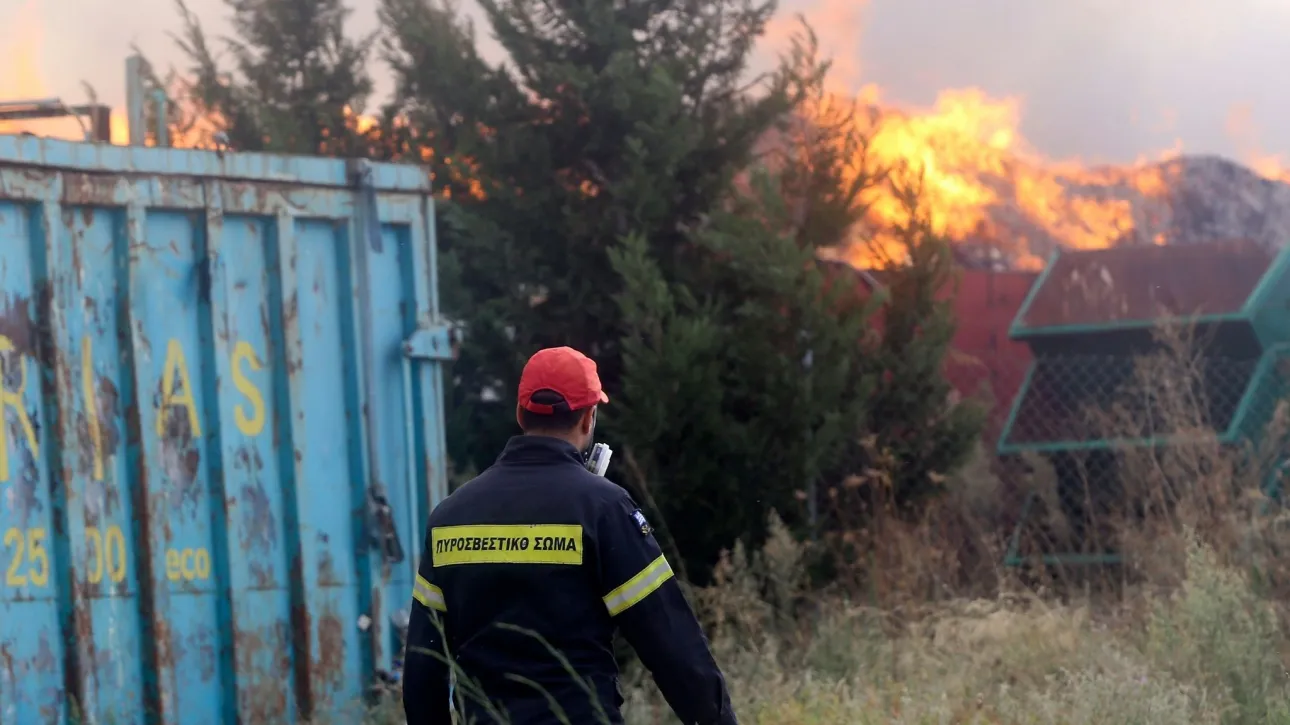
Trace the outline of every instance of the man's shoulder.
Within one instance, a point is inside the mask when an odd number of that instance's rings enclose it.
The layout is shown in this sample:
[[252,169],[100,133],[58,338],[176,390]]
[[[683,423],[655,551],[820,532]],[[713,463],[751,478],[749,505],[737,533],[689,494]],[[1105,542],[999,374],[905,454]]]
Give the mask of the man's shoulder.
[[477,499],[482,495],[486,496],[487,492],[483,490],[488,487],[488,481],[495,477],[495,467],[491,467],[481,472],[473,478],[460,485],[434,507],[429,516],[429,520],[432,525],[437,521],[442,522],[445,517],[451,518],[454,511],[463,506],[470,506],[472,501]]
[[577,493],[598,503],[614,503],[626,498],[630,499],[630,495],[623,487],[604,477],[583,469],[571,473],[570,482]]
[[[530,470],[524,489],[525,493],[549,499],[553,497],[590,502],[598,507],[632,500],[630,494],[621,486],[602,476],[597,475],[581,467],[570,465],[556,468],[539,477],[533,477]],[[444,522],[453,518],[455,512],[494,502],[499,492],[496,487],[501,484],[507,491],[514,493],[515,489],[507,485],[510,473],[502,466],[492,466],[460,486],[436,506],[430,515],[430,520]]]

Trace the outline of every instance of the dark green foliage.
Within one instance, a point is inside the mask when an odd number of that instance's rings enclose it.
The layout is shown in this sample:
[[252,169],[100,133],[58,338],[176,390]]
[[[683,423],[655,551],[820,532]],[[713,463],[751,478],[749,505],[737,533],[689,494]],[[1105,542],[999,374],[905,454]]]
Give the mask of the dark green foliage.
[[694,236],[699,247],[713,256],[704,273],[711,284],[697,289],[667,282],[638,237],[629,238],[612,257],[626,284],[620,300],[625,326],[622,389],[615,412],[630,479],[645,482],[693,578],[704,581],[720,549],[745,536],[759,542],[770,508],[784,513],[787,521],[801,523],[801,495],[835,458],[863,418],[871,379],[862,373],[857,347],[868,312],[848,278],[828,284],[811,248],[780,228],[788,212],[767,176],[760,175],[746,204],[759,206],[759,215],[744,214],[743,203],[714,215],[709,227]]
[[[864,461],[850,451],[864,432],[877,428],[868,403],[899,407],[912,386],[870,394],[885,365],[904,354],[919,355],[901,374],[939,380],[944,345],[888,339],[870,358],[860,354],[867,311],[850,275],[824,275],[815,250],[842,243],[865,209],[866,192],[885,179],[865,166],[864,137],[856,133],[850,109],[829,99],[810,33],[755,92],[739,86],[748,52],[774,7],[737,0],[674,2],[484,0],[483,8],[509,62],[492,67],[477,52],[474,33],[448,0],[384,0],[385,54],[398,77],[398,105],[389,109],[387,133],[405,153],[429,161],[451,204],[440,221],[440,246],[459,278],[448,283],[460,292],[446,308],[466,322],[466,337],[454,374],[449,451],[459,466],[478,469],[489,464],[506,436],[514,433],[514,391],[524,359],[542,345],[572,344],[595,357],[613,402],[602,414],[602,431],[620,451],[613,475],[653,510],[668,548],[682,553],[692,578],[703,580],[718,551],[743,535],[758,540],[770,507],[801,524],[804,493],[815,481]],[[910,475],[912,481],[958,455],[957,439],[930,443],[933,455]],[[972,437],[971,424],[954,413],[948,432]],[[942,309],[933,303],[910,311],[912,325]],[[920,399],[906,417],[924,416],[930,403]],[[931,254],[914,266],[940,260]]]
[[789,524],[805,524],[803,500],[814,481],[840,464],[839,456],[864,422],[873,382],[859,348],[870,312],[851,272],[827,274],[816,258],[818,248],[840,244],[865,211],[865,193],[882,180],[865,167],[864,139],[856,133],[850,110],[824,95],[811,37],[789,61],[798,77],[810,80],[796,118],[778,130],[766,154],[739,191],[690,235],[701,263],[679,271],[669,280],[639,237],[631,237],[610,255],[625,287],[618,299],[624,322],[622,391],[614,412],[625,447],[627,479],[649,487],[666,528],[685,557],[690,577],[704,581],[719,551],[741,537],[760,543],[769,509],[776,509]]
[[[614,299],[621,286],[606,253],[627,233],[640,234],[666,275],[693,263],[697,251],[686,230],[723,199],[733,175],[747,164],[754,142],[793,105],[787,75],[770,79],[756,96],[738,92],[749,48],[774,8],[772,4],[730,0],[699,2],[567,2],[491,1],[482,3],[489,22],[510,57],[506,67],[491,67],[476,52],[473,33],[447,1],[383,0],[381,13],[388,37],[385,50],[398,80],[400,109],[413,127],[412,143],[434,147],[432,152],[413,151],[433,160],[436,177],[463,214],[440,230],[442,248],[456,258],[469,299],[450,311],[468,318],[468,332],[459,363],[451,448],[454,459],[484,466],[495,456],[503,436],[514,431],[513,392],[524,357],[543,345],[570,344],[597,358],[611,397],[620,384],[621,319]],[[606,429],[612,428],[613,411],[606,411]]]
[[881,380],[870,399],[867,422],[845,465],[850,473],[881,471],[864,477],[868,491],[861,494],[872,503],[893,506],[897,513],[909,514],[930,497],[941,493],[948,474],[964,463],[980,437],[986,410],[973,401],[956,402],[956,392],[942,373],[956,328],[952,291],[957,280],[949,242],[934,233],[920,200],[921,176],[905,173],[890,186],[908,215],[907,221],[888,232],[907,253],[909,259],[889,266],[882,275],[883,288],[882,321],[877,341],[866,357],[866,368]]
[[352,40],[344,34],[344,22],[350,11],[338,0],[228,0],[235,37],[226,41],[233,60],[233,73],[222,70],[200,23],[181,0],[176,0],[183,20],[183,32],[177,41],[191,63],[188,99],[228,140],[235,150],[350,156],[366,154],[367,149],[356,123],[373,88],[365,66],[373,39]]

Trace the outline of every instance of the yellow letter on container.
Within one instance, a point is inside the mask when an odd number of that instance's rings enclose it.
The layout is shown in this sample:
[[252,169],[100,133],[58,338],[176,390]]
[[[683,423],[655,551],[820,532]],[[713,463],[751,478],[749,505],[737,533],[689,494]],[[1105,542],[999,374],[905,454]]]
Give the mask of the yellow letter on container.
[[[167,355],[165,361],[162,384],[162,400],[156,416],[156,432],[159,438],[164,436],[165,425],[170,408],[177,405],[184,406],[188,415],[191,432],[194,438],[202,435],[184,351],[178,340],[172,339],[168,341]],[[182,387],[180,392],[175,392],[175,379],[177,373]]]
[[[24,398],[27,381],[25,361],[21,355],[9,355],[17,350],[9,337],[0,335],[0,355],[5,355],[0,360],[0,482],[10,481],[8,426],[6,421],[8,409],[12,408],[18,418],[32,455],[39,456],[38,444],[33,426],[25,408]],[[19,372],[17,389],[13,391],[4,388],[3,382],[7,372],[5,365],[11,361],[17,364]]]
[[239,403],[234,410],[234,421],[240,432],[247,437],[255,437],[263,431],[265,420],[265,409],[263,397],[260,391],[242,370],[242,362],[252,371],[260,371],[262,367],[252,346],[247,341],[237,341],[232,357],[232,378],[236,389],[247,398],[252,413],[248,416],[243,405]]

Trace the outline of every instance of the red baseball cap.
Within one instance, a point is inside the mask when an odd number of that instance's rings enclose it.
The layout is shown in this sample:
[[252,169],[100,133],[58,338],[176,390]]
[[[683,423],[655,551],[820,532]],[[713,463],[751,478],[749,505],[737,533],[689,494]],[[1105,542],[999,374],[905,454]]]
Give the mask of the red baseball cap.
[[[519,405],[532,413],[543,415],[553,414],[557,409],[580,410],[601,403],[608,403],[609,399],[602,389],[595,362],[582,353],[570,347],[542,348],[530,358],[523,369],[519,385]],[[563,398],[563,402],[552,404],[533,402],[533,395],[541,391],[551,391]]]

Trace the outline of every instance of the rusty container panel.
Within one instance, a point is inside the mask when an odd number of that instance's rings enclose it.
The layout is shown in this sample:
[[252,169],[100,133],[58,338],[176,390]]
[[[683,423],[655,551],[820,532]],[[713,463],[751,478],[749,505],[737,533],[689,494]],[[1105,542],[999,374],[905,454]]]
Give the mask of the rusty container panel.
[[426,173],[415,167],[241,154],[87,145],[0,136],[0,627],[0,723],[293,723],[353,707],[376,676],[397,666],[425,515],[445,494],[441,365],[451,349],[437,305],[433,210]]
[[1173,317],[1233,315],[1239,313],[1274,262],[1274,252],[1251,241],[1225,241],[1192,245],[1132,246],[1062,253],[1040,279],[1036,291],[1018,320],[1021,329],[1062,328],[1072,332],[1088,331]]

